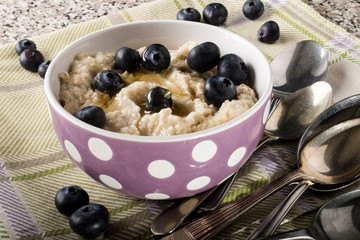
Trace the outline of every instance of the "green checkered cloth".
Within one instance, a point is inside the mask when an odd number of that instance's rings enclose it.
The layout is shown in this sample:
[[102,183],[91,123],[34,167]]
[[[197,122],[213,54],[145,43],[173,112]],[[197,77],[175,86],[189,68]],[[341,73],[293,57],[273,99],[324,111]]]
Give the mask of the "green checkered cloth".
[[[154,201],[137,199],[111,191],[93,180],[74,165],[66,155],[55,135],[49,118],[44,94],[43,81],[38,74],[26,71],[20,67],[13,43],[0,46],[0,239],[78,239],[77,235],[70,229],[68,219],[56,211],[53,198],[58,189],[70,185],[79,185],[89,192],[91,202],[102,204],[108,208],[111,216],[111,225],[104,235],[104,239],[143,239],[152,235],[149,228],[153,219],[166,207],[170,205],[172,201]],[[323,18],[308,6],[299,0],[264,0],[265,12],[261,17],[255,20],[248,20],[242,13],[242,6],[246,0],[232,1],[219,1],[226,6],[229,12],[227,22],[223,27],[246,38],[253,43],[271,60],[287,47],[303,40],[310,39],[320,42],[329,54],[329,70],[326,80],[334,89],[334,102],[360,92],[360,57],[359,40]],[[105,16],[94,20],[71,26],[55,32],[31,38],[47,59],[52,59],[71,42],[89,33],[118,24],[130,22],[160,19],[175,19],[178,11],[186,7],[193,7],[200,11],[212,1],[172,0],[159,0],[122,11],[115,15]],[[256,189],[295,168],[297,141],[293,142],[279,142],[268,145],[256,152],[246,164],[242,167],[238,178],[223,201],[223,205]],[[213,239],[244,239],[254,230],[261,220],[265,216],[291,191],[292,187],[287,187],[249,211],[228,227],[216,235]],[[328,200],[340,193],[325,194],[307,191],[294,206],[277,231],[283,231],[309,226],[317,209]],[[272,19],[279,24],[281,31],[280,39],[274,44],[261,43],[257,39],[257,31],[263,23]]]

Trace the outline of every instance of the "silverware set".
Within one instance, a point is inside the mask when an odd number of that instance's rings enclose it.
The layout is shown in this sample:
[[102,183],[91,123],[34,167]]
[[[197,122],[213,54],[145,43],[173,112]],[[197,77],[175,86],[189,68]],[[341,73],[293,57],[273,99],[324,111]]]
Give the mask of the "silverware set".
[[294,171],[287,174],[258,189],[244,197],[238,199],[193,221],[161,239],[209,239],[217,233],[235,220],[241,215],[278,190],[292,182],[300,182],[290,196],[269,215],[249,239],[256,239],[272,233],[276,228],[292,205],[305,190],[310,186],[315,190],[324,191],[331,191],[346,187],[359,179],[360,175],[360,150],[357,146],[360,139],[360,95],[355,95],[338,102],[328,108],[313,121],[302,136],[299,143],[298,150],[298,168]]

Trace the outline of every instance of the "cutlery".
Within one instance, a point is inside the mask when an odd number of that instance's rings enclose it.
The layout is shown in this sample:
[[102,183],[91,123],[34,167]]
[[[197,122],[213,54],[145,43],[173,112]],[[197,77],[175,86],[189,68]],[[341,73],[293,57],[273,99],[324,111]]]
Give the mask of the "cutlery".
[[[360,151],[357,147],[360,139],[360,118],[355,118],[338,124],[322,132],[313,138],[302,150],[300,154],[300,164],[308,168],[314,178],[319,179],[323,178],[322,181],[330,186],[325,191],[337,190],[347,186],[359,179],[360,171]],[[304,193],[306,189],[314,184],[314,181],[310,178],[298,184],[288,197],[271,212],[259,226],[247,239],[250,240],[257,239],[260,237],[271,235],[280,224],[290,209],[300,196]],[[321,187],[322,183],[320,182],[315,190],[324,191]],[[331,187],[334,182],[339,183],[332,189]]]
[[317,239],[337,239],[356,240],[360,239],[360,190],[356,190],[340,195],[322,206],[316,215],[312,224],[308,229],[299,229],[267,237],[257,238],[259,240],[275,240],[298,239],[310,240]]
[[[332,92],[330,85],[322,81],[314,84],[306,88],[298,90],[298,91],[290,95],[284,97],[279,103],[268,119],[265,129],[265,134],[255,150],[267,142],[279,139],[290,139],[300,137],[310,123],[314,119],[331,104]],[[200,205],[216,188],[206,191],[208,192],[201,193],[193,197],[187,198],[176,203],[167,209],[155,218],[150,227],[152,232],[156,235],[165,235],[172,232],[182,223],[184,219]],[[317,101],[314,101],[316,97]]]
[[[328,171],[329,169],[325,162],[318,164],[310,165],[306,158],[299,158],[301,161],[297,169],[252,192],[246,196],[224,206],[192,222],[174,232],[169,239],[208,239],[224,228],[245,212],[276,191],[291,183],[307,180],[310,180],[315,184],[311,187],[316,189],[320,185],[322,190],[334,189],[351,183],[359,177],[360,169],[360,164],[357,158],[348,158],[352,161],[345,163],[340,161],[340,158],[333,157],[332,166],[347,165],[348,167],[339,171],[339,169],[330,167],[335,171]],[[308,127],[300,140],[298,151],[298,156],[308,153],[306,149],[317,147],[319,148],[310,152],[316,153],[322,150],[321,141],[312,140],[324,131],[327,130],[333,126],[338,125],[335,129],[341,129],[334,132],[331,142],[334,146],[344,146],[344,132],[348,133],[347,129],[352,129],[349,126],[348,119],[354,129],[358,129],[360,110],[360,95],[355,95],[338,102],[331,106],[318,116]],[[355,156],[359,156],[359,149],[355,148],[350,152]],[[360,138],[359,134],[352,137]],[[345,121],[344,125],[338,124]],[[343,155],[347,152],[341,152]]]

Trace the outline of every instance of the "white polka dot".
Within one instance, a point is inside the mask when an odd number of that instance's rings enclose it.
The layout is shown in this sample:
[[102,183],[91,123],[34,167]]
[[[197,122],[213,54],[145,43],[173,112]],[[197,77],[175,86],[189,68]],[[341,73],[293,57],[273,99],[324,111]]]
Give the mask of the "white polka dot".
[[151,194],[147,194],[146,193],[145,198],[150,199],[157,200],[161,200],[170,198],[170,196],[166,194],[160,193],[149,193]]
[[263,124],[265,124],[267,122],[270,109],[271,105],[271,100],[269,100],[266,105],[266,106],[263,117]]
[[208,184],[209,184],[210,180],[211,179],[207,176],[201,176],[203,177],[199,177],[194,179],[187,184],[187,189],[190,190],[196,190],[200,189],[204,187]]
[[122,189],[122,185],[115,179],[114,178],[104,174],[101,174],[99,177],[102,182],[106,185],[112,188],[117,189]]
[[94,156],[101,160],[106,161],[110,160],[112,158],[113,154],[112,150],[106,142],[98,138],[90,138],[88,142],[88,145],[89,149]]
[[204,162],[208,161],[216,154],[217,150],[217,146],[214,142],[210,140],[206,140],[197,144],[193,149],[192,154],[193,159],[198,162]]
[[66,149],[68,153],[75,161],[79,162],[83,161],[82,160],[81,156],[77,149],[70,141],[66,140],[65,139],[64,144]]
[[246,152],[246,148],[245,147],[241,147],[237,149],[231,154],[231,155],[228,160],[228,166],[231,167],[232,167],[238,164],[243,158]]
[[167,178],[173,175],[175,171],[175,167],[169,161],[163,160],[158,160],[151,162],[148,166],[148,171],[153,177],[162,179]]

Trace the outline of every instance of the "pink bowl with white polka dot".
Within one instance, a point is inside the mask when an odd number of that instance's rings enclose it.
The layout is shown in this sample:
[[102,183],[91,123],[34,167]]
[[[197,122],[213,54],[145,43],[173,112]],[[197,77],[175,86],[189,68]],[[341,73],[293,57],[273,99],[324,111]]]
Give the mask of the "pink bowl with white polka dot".
[[[73,162],[95,180],[115,191],[139,198],[152,199],[172,199],[190,196],[214,187],[239,169],[249,158],[263,133],[269,110],[272,88],[271,72],[269,64],[265,56],[253,44],[236,34],[222,28],[206,24],[183,21],[150,21],[125,24],[112,27],[90,34],[72,43],[56,56],[49,67],[45,79],[45,92],[54,129],[64,149]],[[90,54],[100,51],[116,51],[121,45],[136,48],[154,43],[161,43],[169,49],[175,49],[190,40],[194,40],[200,42],[211,41],[217,44],[221,50],[221,54],[232,53],[238,54],[249,66],[253,82],[252,86],[258,96],[258,102],[248,111],[235,119],[219,126],[195,133],[167,137],[137,136],[122,134],[108,131],[91,126],[77,119],[63,109],[58,100],[60,85],[57,75],[68,70],[75,55],[81,51]]]

